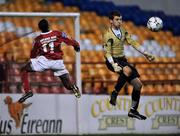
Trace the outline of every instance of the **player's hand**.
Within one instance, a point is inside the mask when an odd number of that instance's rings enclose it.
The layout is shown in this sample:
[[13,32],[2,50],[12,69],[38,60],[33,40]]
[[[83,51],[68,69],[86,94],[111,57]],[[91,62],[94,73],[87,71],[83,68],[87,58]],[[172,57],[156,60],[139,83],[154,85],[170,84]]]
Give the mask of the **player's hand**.
[[153,54],[149,54],[146,52],[144,52],[144,57],[145,55],[146,59],[148,59],[150,62],[155,60],[155,56],[151,55]]
[[116,63],[113,63],[112,65],[114,69],[114,71],[118,73],[121,72],[122,68]]
[[81,51],[80,50],[80,46],[74,46],[74,50],[77,52]]

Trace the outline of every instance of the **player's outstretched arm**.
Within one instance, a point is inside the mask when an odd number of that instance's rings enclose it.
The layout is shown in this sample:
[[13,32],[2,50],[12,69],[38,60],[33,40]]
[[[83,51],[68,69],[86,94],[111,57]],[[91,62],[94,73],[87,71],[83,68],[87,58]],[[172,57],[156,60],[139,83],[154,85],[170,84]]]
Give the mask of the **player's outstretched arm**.
[[145,56],[148,61],[150,61],[150,62],[155,60],[155,56],[153,56],[153,55],[148,53],[141,48],[140,47],[139,49],[140,45],[137,41],[133,40],[129,35],[126,37],[128,44],[133,45],[131,46],[135,49],[144,56]]
[[146,59],[151,62],[155,60],[155,56],[145,51],[140,48],[140,49],[134,46],[133,46],[136,50],[144,56],[145,56]]
[[61,41],[68,45],[72,45],[73,46],[75,51],[78,52],[80,51],[80,44],[75,40],[69,37],[63,32],[61,34]]

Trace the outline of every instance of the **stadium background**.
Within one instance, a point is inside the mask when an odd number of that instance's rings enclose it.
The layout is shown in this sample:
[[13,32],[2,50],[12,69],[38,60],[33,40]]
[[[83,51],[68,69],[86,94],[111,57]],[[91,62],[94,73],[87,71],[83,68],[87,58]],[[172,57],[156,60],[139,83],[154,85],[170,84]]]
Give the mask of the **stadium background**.
[[[95,95],[106,95],[110,94],[118,76],[108,71],[108,70],[104,64],[101,36],[103,29],[107,26],[108,22],[107,16],[110,10],[118,9],[122,14],[124,22],[124,26],[132,35],[134,39],[139,41],[143,47],[147,48],[147,51],[157,56],[157,61],[153,63],[148,63],[144,57],[128,46],[125,49],[128,60],[136,66],[140,74],[144,85],[142,93],[143,96],[161,96],[174,97],[178,98],[180,93],[180,40],[180,20],[178,4],[179,0],[160,0],[156,1],[154,0],[150,2],[141,0],[136,2],[117,0],[112,1],[108,0],[105,1],[101,0],[25,0],[1,0],[0,9],[1,12],[80,12],[80,18],[81,67],[82,89],[83,94],[94,96]],[[39,34],[37,26],[40,17],[36,17],[32,18],[28,17],[0,17],[0,58],[5,74],[1,73],[2,96],[20,94],[22,90],[22,86],[20,76],[20,68],[29,58],[33,37]],[[30,74],[30,79],[32,87],[32,91],[37,93],[38,95],[51,94],[60,95],[64,96],[64,94],[71,95],[70,91],[65,89],[56,77],[54,77],[50,70],[42,73],[34,73]],[[47,18],[50,20],[52,29],[62,30],[73,37],[74,37],[74,27],[72,18],[63,17],[61,18]],[[76,80],[75,76],[76,76],[74,68],[75,62],[75,54],[72,47],[63,47],[64,55],[64,60],[67,68],[72,76],[72,80]],[[158,32],[152,32],[146,28],[146,24],[149,17],[158,16],[163,19],[164,26],[162,31]],[[125,96],[131,94],[132,87],[126,84],[119,94]],[[1,102],[4,98],[3,96],[0,100]],[[179,133],[179,129],[174,132]],[[2,110],[0,113],[0,117],[3,112]],[[17,99],[16,95],[13,100]],[[35,31],[37,33],[30,34]]]

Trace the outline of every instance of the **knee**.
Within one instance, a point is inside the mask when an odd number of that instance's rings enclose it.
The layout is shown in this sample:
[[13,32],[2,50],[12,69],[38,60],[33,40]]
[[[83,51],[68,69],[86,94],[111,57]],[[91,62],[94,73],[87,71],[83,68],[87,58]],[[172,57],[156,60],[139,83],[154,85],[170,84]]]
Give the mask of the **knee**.
[[35,70],[32,70],[31,63],[30,62],[28,63],[19,70],[22,72],[24,71],[29,72],[33,72]]
[[21,72],[26,71],[26,67],[25,66],[20,69]]
[[23,66],[20,70],[22,72],[28,72],[28,67],[27,66]]
[[140,91],[142,88],[143,84],[140,82],[138,82],[135,86],[134,84],[134,89],[138,91]]
[[128,78],[132,73],[132,71],[130,67],[129,66],[125,66],[124,68],[123,66],[123,72]]

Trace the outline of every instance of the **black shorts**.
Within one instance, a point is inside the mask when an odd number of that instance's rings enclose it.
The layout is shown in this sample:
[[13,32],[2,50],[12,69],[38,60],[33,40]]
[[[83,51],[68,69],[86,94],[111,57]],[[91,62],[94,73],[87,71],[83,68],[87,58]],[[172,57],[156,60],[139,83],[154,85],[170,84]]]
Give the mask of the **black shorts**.
[[[141,76],[139,74],[135,67],[130,64],[125,57],[120,57],[118,58],[113,58],[114,62],[118,64],[119,65],[124,67],[125,66],[129,66],[131,68],[132,72],[132,73],[128,78],[127,76],[127,81],[130,82],[132,82],[130,81],[136,78]],[[109,70],[113,72],[115,72],[113,66],[112,68],[112,64],[108,62],[110,61],[106,60],[106,65]],[[120,75],[124,73],[122,72],[121,72]]]

